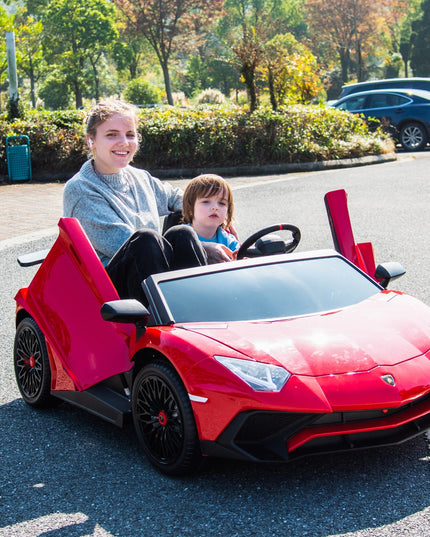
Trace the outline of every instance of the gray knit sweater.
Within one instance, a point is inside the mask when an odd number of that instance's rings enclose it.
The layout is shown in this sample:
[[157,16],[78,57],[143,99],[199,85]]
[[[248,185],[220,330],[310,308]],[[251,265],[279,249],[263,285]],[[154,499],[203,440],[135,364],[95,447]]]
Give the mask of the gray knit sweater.
[[175,211],[182,209],[182,190],[171,186],[151,176],[147,171],[128,166],[117,174],[107,175],[102,175],[95,172],[92,161],[86,161],[79,172],[66,183],[63,194],[63,216],[68,217],[74,217],[79,220],[103,264],[106,265],[121,245],[138,229],[148,228],[160,231],[160,217]]

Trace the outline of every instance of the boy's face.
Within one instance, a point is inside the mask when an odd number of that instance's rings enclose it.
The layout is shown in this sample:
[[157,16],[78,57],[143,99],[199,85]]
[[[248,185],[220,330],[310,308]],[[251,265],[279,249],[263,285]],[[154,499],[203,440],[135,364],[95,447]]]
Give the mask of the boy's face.
[[228,210],[228,201],[225,197],[225,193],[221,192],[220,194],[206,197],[197,198],[194,207],[194,213],[192,223],[194,225],[204,226],[215,230],[225,222]]

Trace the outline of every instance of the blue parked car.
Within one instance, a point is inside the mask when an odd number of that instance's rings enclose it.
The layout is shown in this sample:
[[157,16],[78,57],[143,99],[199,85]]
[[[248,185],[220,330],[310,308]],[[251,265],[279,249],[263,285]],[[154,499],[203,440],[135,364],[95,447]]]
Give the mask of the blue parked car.
[[371,80],[355,83],[349,83],[342,86],[342,90],[338,99],[342,98],[353,93],[384,89],[382,90],[403,89],[416,89],[430,91],[430,78],[418,77],[411,77],[407,78],[395,78],[375,80]]
[[406,151],[416,151],[423,150],[427,145],[430,139],[430,91],[409,89],[395,89],[391,90],[374,90],[356,93],[343,97],[329,106],[365,116],[371,127],[375,125],[374,120],[393,136],[396,142],[400,143]]

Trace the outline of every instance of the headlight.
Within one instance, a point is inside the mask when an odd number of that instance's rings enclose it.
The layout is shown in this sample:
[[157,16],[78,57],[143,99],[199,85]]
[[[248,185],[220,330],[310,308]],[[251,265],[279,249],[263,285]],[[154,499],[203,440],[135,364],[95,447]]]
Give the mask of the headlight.
[[281,367],[264,363],[221,356],[214,356],[215,359],[240,378],[256,391],[266,391],[279,392],[291,376],[288,371]]

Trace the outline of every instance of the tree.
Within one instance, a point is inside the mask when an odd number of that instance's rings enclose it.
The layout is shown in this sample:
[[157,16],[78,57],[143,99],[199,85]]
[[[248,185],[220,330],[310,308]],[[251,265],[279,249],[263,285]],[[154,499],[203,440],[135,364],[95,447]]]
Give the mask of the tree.
[[422,0],[421,7],[422,12],[421,17],[412,23],[411,50],[411,60],[410,62],[415,76],[421,76],[430,77],[430,34],[429,30],[430,20],[430,0]]
[[17,53],[17,68],[24,73],[30,82],[30,97],[33,108],[36,108],[36,84],[43,74],[44,65],[42,48],[40,38],[43,31],[43,26],[41,22],[34,19],[28,12],[26,8],[21,8],[16,13],[14,19],[14,25],[16,29]]
[[[77,109],[82,106],[84,90],[92,79],[96,99],[99,99],[99,78],[98,67],[100,60],[118,36],[115,20],[115,8],[111,4],[104,0],[52,0],[43,14],[44,34],[43,44],[46,56],[58,65],[62,66],[63,75],[74,91]],[[93,75],[88,77],[86,69],[89,65]]]
[[124,95],[125,99],[130,102],[139,105],[147,105],[156,104],[161,102],[162,95],[162,91],[157,87],[151,84],[144,79],[137,78],[132,80],[125,90]]
[[[7,63],[6,44],[5,39],[1,39],[0,42],[0,88],[6,82],[8,65]],[[0,30],[4,36],[6,32],[10,32],[13,28],[12,19],[7,13],[5,9],[0,6]]]
[[355,73],[358,81],[363,80],[365,72],[364,65],[364,56],[380,33],[381,17],[381,12],[386,0],[377,0],[371,4],[368,0],[306,0],[306,8],[309,26],[315,40],[324,42],[338,54],[341,66],[343,82],[347,82],[351,66],[355,64]]
[[385,14],[385,18],[389,36],[391,41],[392,51],[395,54],[400,53],[403,63],[404,76],[408,77],[408,64],[410,59],[411,45],[412,23],[418,16],[421,0],[387,0]]
[[62,73],[59,68],[54,67],[49,73],[45,80],[40,84],[40,88],[38,93],[40,98],[43,102],[44,108],[51,110],[66,109],[71,106],[72,96],[70,89]]
[[225,96],[229,96],[231,92],[243,87],[240,81],[240,76],[237,70],[232,64],[232,62],[226,59],[221,55],[216,55],[213,48],[207,56],[202,59],[200,56],[191,56],[187,63],[187,70],[185,75],[184,88],[185,93],[189,98],[197,94],[202,90],[212,88],[220,90]]
[[156,54],[162,70],[168,104],[173,105],[173,100],[169,64],[174,53],[183,48],[185,44],[190,45],[192,39],[196,37],[195,29],[198,25],[197,21],[209,13],[215,17],[221,6],[221,0],[114,0],[115,4],[121,9],[129,20],[129,27],[136,35],[143,34]]
[[242,38],[233,49],[240,64],[240,71],[247,90],[250,103],[250,111],[253,112],[258,107],[258,102],[256,84],[256,70],[262,60],[263,54],[263,48],[258,35],[254,27],[244,27]]
[[151,63],[154,59],[153,56],[154,54],[152,49],[142,33],[136,33],[134,23],[119,10],[118,11],[122,16],[120,21],[118,21],[117,26],[119,33],[119,39],[114,43],[113,52],[113,57],[119,70],[122,71],[128,71],[128,75],[132,80],[142,75],[142,64],[144,59],[151,56]]
[[307,104],[322,91],[322,85],[318,73],[318,67],[316,59],[308,48],[296,40],[292,34],[287,34],[276,36],[266,44],[263,74],[268,82],[271,105],[275,111],[279,105],[290,103],[298,103]]
[[264,55],[264,44],[272,37],[278,33],[284,33],[299,26],[302,21],[300,6],[303,4],[302,0],[226,0],[224,6],[225,14],[218,30],[219,35],[223,35],[226,43],[234,53],[237,66],[247,90],[251,112],[258,107],[258,100],[256,78],[257,69],[261,65]]

